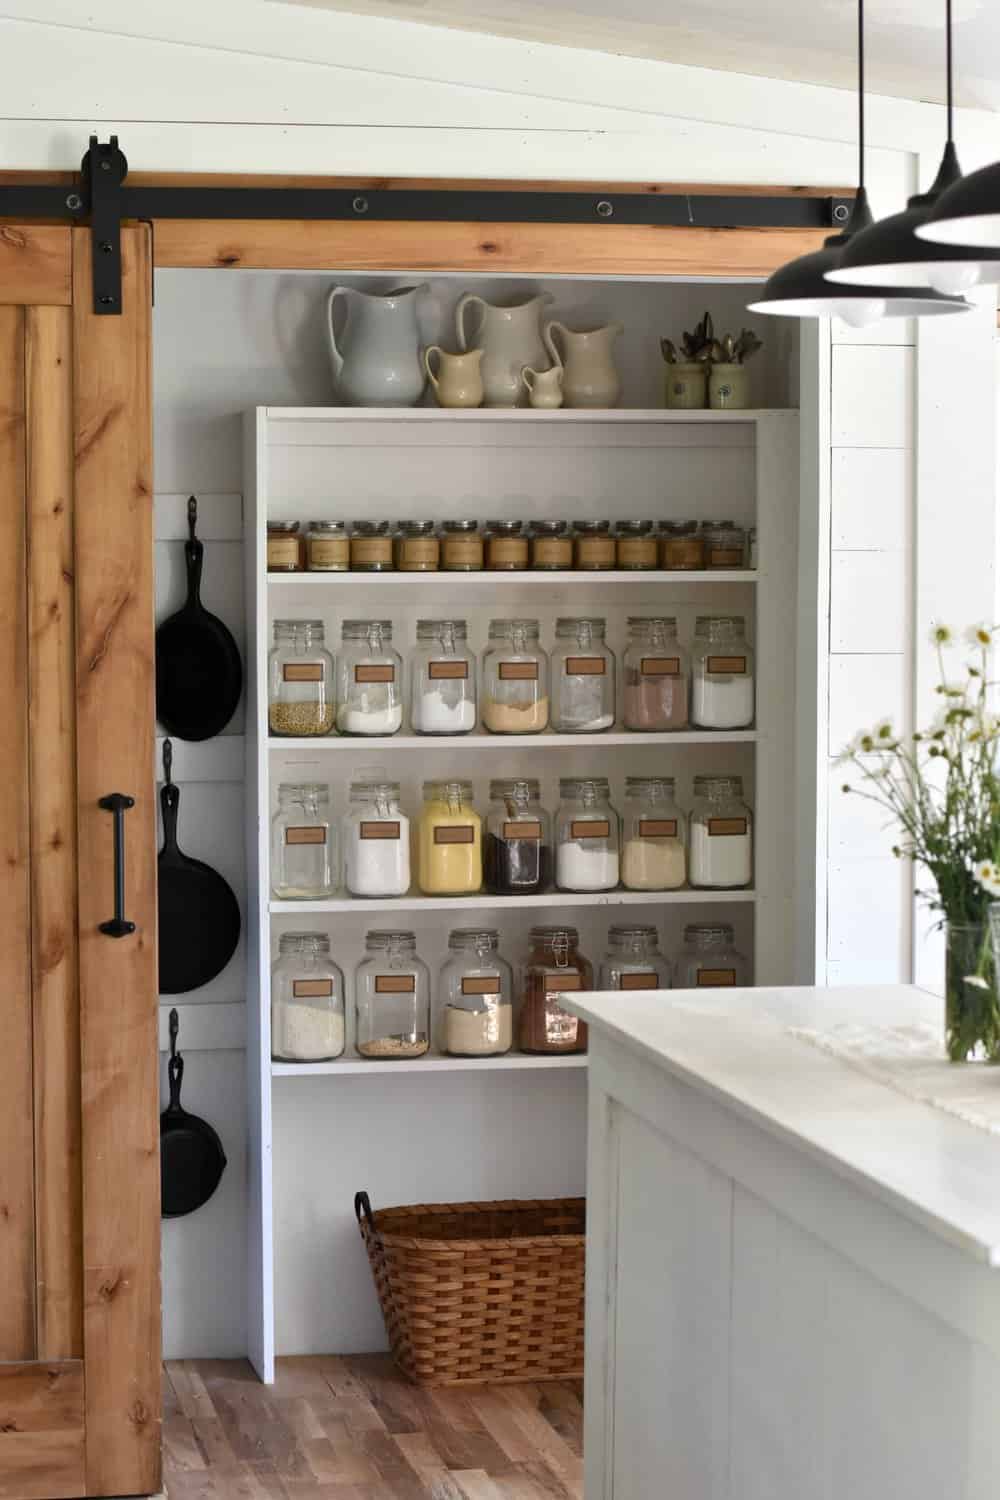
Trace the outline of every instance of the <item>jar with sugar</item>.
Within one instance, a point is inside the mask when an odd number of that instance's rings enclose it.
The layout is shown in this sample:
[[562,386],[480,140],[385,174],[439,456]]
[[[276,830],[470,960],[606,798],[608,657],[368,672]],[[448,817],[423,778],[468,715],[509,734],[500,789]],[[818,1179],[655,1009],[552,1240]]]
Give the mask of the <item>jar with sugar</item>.
[[552,855],[550,818],[540,803],[540,784],[536,778],[505,778],[492,780],[490,784],[490,804],[486,821],[484,849],[484,871],[486,886],[490,893],[501,896],[538,894],[547,890],[550,884]]
[[511,966],[498,954],[499,936],[497,930],[472,928],[451,931],[448,941],[450,956],[441,969],[439,987],[441,1012],[440,1025],[442,1051],[450,1055],[470,1057],[500,1055],[509,1052],[513,1041],[513,977]]
[[395,734],[401,728],[403,715],[403,666],[401,657],[392,646],[393,628],[389,620],[345,620],[342,626],[342,644],[337,663],[337,728],[341,734],[361,736],[387,736]]
[[424,735],[463,735],[475,730],[477,719],[476,660],[467,645],[467,628],[465,620],[417,620],[417,645],[410,659],[410,716],[414,733]]
[[344,981],[341,968],[330,958],[330,937],[318,932],[285,932],[279,937],[279,956],[271,971],[271,1056],[278,1061],[305,1063],[332,1060],[343,1054],[345,1043]]
[[430,1048],[430,985],[428,968],[417,954],[415,934],[411,931],[371,930],[365,936],[366,957],[357,967],[355,975],[355,1043],[359,1055],[366,1059],[382,1061],[402,1061],[423,1056]]
[[745,622],[743,616],[705,616],[697,618],[692,655],[691,720],[696,727],[708,729],[730,729],[751,727],[755,711],[755,677],[753,652],[746,639]]
[[482,723],[488,731],[498,734],[535,734],[545,730],[549,721],[549,663],[547,653],[539,646],[539,623],[537,619],[495,619],[490,622],[488,645],[482,660]]
[[328,785],[314,783],[294,784],[284,783],[278,786],[278,808],[272,820],[271,853],[271,879],[272,895],[281,900],[320,900],[332,895],[336,887],[338,872],[336,828],[330,814],[330,794]]
[[619,818],[609,799],[609,784],[606,778],[560,778],[560,805],[557,811],[555,831],[556,853],[556,886],[563,891],[590,892],[614,889],[619,883],[619,853],[620,841]]
[[327,735],[334,729],[334,659],[325,648],[325,630],[322,620],[278,619],[273,623],[274,645],[269,657],[269,730],[272,735],[290,737]]
[[699,775],[694,778],[694,798],[690,819],[689,877],[692,887],[712,889],[738,889],[750,886],[753,877],[752,818],[751,810],[743,800],[743,784],[741,776]]
[[466,780],[450,779],[425,782],[423,788],[424,803],[418,832],[418,884],[423,895],[470,895],[480,892],[483,875],[481,818],[472,805],[472,783]]
[[684,945],[676,957],[676,981],[679,988],[689,989],[707,987],[742,987],[749,984],[749,966],[746,959],[734,946],[734,928],[728,924],[691,924],[684,928]]
[[361,897],[402,897],[409,892],[411,880],[410,853],[410,822],[400,808],[400,785],[375,772],[350,784],[349,807],[343,822],[343,835],[346,887],[351,895]]
[[552,697],[552,728],[558,733],[596,733],[610,729],[614,724],[616,696],[615,679],[615,655],[605,643],[606,620],[597,617],[559,618],[556,623],[556,642],[551,655]]
[[603,990],[622,991],[643,989],[662,990],[671,988],[671,963],[660,951],[657,930],[653,925],[611,925],[608,934],[608,950],[600,967],[599,988]]
[[686,883],[686,839],[685,818],[675,800],[675,782],[673,777],[657,776],[631,776],[626,779],[622,842],[621,869],[622,884],[628,889],[638,891],[658,891],[678,889]]
[[667,732],[686,728],[689,720],[689,698],[690,664],[688,653],[678,645],[676,617],[629,617],[628,622],[629,641],[623,659],[623,719],[626,730],[642,732]]

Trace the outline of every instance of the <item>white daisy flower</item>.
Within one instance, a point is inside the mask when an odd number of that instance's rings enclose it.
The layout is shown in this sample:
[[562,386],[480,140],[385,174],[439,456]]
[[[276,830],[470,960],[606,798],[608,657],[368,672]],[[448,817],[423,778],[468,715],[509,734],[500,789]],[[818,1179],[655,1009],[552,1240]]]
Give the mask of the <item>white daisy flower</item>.
[[954,633],[951,627],[941,622],[936,622],[932,625],[929,637],[931,644],[937,646],[946,646],[954,643]]
[[964,639],[968,645],[978,648],[990,648],[993,643],[993,633],[991,627],[983,621],[969,625],[964,632]]
[[980,862],[974,866],[973,873],[978,884],[989,894],[995,896],[1000,896],[1000,867],[990,861],[986,860]]

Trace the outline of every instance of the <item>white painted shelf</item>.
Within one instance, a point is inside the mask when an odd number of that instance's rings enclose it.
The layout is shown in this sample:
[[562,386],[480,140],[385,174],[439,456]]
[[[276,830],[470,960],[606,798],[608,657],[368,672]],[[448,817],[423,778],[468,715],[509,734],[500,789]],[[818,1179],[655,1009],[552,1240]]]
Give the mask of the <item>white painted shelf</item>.
[[682,888],[677,890],[650,892],[620,889],[591,893],[552,891],[535,895],[496,896],[488,894],[469,896],[427,896],[417,893],[397,898],[334,897],[316,901],[293,901],[271,900],[268,907],[271,915],[295,915],[401,911],[416,912],[475,910],[501,911],[521,907],[610,907],[632,905],[753,903],[757,897],[753,889],[719,890]]
[[761,419],[777,414],[787,414],[791,409],[750,409],[721,411],[704,409],[682,410],[659,408],[623,408],[561,409],[554,411],[538,411],[528,408],[498,408],[482,407],[466,410],[431,407],[266,407],[268,421],[293,422],[297,421],[398,422],[439,423],[454,425],[481,423],[529,423],[537,425],[618,424],[640,423],[733,425],[758,423]]
[[503,1056],[479,1058],[443,1056],[432,1052],[418,1059],[389,1060],[365,1059],[349,1054],[332,1061],[307,1064],[271,1062],[271,1077],[284,1078],[335,1075],[339,1076],[368,1074],[413,1072],[420,1073],[541,1070],[583,1068],[587,1066],[586,1054],[539,1056],[512,1052]]
[[582,746],[627,746],[631,748],[649,746],[756,743],[760,737],[756,729],[717,731],[698,730],[648,733],[621,731],[565,735],[546,733],[535,735],[495,735],[480,731],[465,735],[435,735],[355,736],[269,737],[268,746],[271,751],[321,749],[330,751],[413,750],[456,749],[466,751],[507,751],[511,749],[571,749]]
[[273,588],[325,589],[333,593],[344,590],[363,590],[375,595],[383,586],[397,589],[402,586],[420,591],[463,590],[497,592],[525,587],[551,590],[554,586],[601,587],[727,584],[737,583],[754,584],[758,581],[759,571],[748,569],[683,570],[527,570],[508,571],[481,570],[466,572],[437,570],[424,573],[388,571],[384,573],[346,572],[273,572],[267,574],[268,585]]

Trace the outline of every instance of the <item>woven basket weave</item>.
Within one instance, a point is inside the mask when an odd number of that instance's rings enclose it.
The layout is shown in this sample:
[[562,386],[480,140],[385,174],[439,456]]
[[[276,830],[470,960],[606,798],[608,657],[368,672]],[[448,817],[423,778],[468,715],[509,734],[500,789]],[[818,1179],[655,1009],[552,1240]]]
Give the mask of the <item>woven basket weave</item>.
[[585,1199],[570,1199],[418,1205],[372,1211],[367,1193],[358,1193],[355,1204],[395,1362],[412,1382],[430,1386],[553,1380],[583,1375]]

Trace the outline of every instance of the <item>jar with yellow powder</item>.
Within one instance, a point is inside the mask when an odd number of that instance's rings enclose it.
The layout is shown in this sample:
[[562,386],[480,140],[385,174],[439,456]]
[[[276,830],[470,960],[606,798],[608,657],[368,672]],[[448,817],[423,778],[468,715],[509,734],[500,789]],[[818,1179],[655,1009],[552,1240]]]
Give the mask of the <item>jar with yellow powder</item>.
[[436,780],[423,783],[424,804],[419,826],[418,845],[418,886],[424,895],[468,895],[480,892],[483,877],[481,819],[472,804],[472,783],[466,780]]

